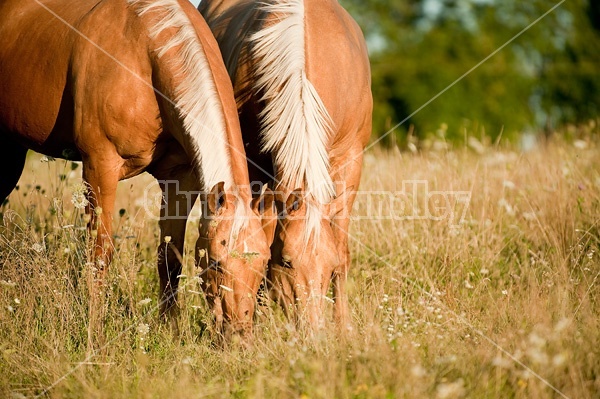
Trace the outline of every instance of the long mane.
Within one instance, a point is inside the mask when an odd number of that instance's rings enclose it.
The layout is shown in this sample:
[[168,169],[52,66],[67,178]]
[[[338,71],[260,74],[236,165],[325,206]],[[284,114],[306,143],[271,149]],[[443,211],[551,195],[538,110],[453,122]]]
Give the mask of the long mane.
[[[238,106],[254,96],[265,105],[260,115],[262,151],[274,154],[274,162],[281,184],[291,190],[302,187],[310,196],[307,204],[306,229],[306,240],[313,232],[317,240],[322,216],[312,198],[323,204],[330,202],[335,194],[335,188],[329,172],[329,159],[327,147],[333,128],[333,122],[323,102],[306,73],[305,15],[303,0],[275,0],[261,1],[252,0],[239,3],[218,16],[209,15],[206,7],[201,3],[199,9],[203,14],[214,32],[219,32],[217,38],[230,75],[235,84]],[[239,82],[238,66],[252,62],[252,72],[245,77],[245,81]]]
[[[170,100],[182,117],[184,129],[191,138],[196,161],[196,166],[202,179],[204,188],[208,190],[220,182],[225,182],[225,189],[237,189],[232,173],[229,143],[224,117],[223,105],[217,93],[216,84],[210,64],[191,21],[176,0],[128,0],[139,16],[149,13],[155,13],[157,21],[149,30],[150,39],[156,39],[164,30],[173,29],[177,31],[157,52],[158,58],[162,58],[172,48],[182,46],[180,50],[166,62],[173,66],[181,83],[175,89],[175,98]],[[230,237],[236,237],[240,230],[246,227],[248,222],[247,208],[239,197]],[[230,246],[236,241],[231,239]]]
[[160,59],[173,47],[182,46],[181,50],[168,61],[175,69],[180,82],[175,89],[175,98],[171,99],[182,118],[184,130],[191,136],[196,160],[199,160],[198,168],[203,180],[204,187],[209,189],[222,180],[226,187],[232,187],[234,183],[230,163],[230,155],[224,117],[223,105],[217,93],[216,84],[207,58],[192,23],[176,0],[128,0],[139,16],[154,12],[157,23],[149,28],[150,39],[156,39],[165,30],[174,29],[178,31],[158,51],[157,55]]

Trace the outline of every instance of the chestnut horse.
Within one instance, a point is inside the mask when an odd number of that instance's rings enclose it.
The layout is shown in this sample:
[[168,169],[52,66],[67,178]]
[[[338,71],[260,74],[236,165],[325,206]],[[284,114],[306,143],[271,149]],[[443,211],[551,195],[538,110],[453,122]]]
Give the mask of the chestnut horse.
[[321,323],[324,302],[330,284],[333,279],[336,320],[345,326],[348,321],[347,297],[345,288],[350,262],[348,243],[349,214],[356,196],[353,190],[359,185],[362,163],[362,154],[371,133],[372,99],[370,84],[370,68],[365,40],[359,27],[346,11],[334,0],[203,0],[198,8],[215,34],[234,86],[248,159],[255,162],[249,166],[251,180],[268,181],[274,177],[281,218],[271,248],[271,260],[268,274],[274,298],[282,304],[287,314],[299,304],[312,327]]
[[[190,206],[181,206],[181,198],[195,201],[198,190],[210,190],[202,198],[207,207],[202,217],[203,234],[202,249],[224,277],[218,283],[232,291],[222,291],[213,311],[220,322],[225,321],[233,328],[247,329],[251,322],[255,296],[266,268],[269,248],[258,215],[252,208],[248,173],[233,91],[216,43],[206,23],[187,0],[43,0],[2,0],[0,4],[0,112],[0,200],[5,199],[17,183],[23,168],[27,148],[52,156],[83,161],[83,177],[89,186],[90,229],[98,229],[94,253],[95,262],[101,268],[110,262],[113,249],[111,229],[114,203],[118,181],[148,171],[160,181],[164,200],[161,216],[161,240],[158,265],[163,316],[176,312],[176,296],[181,266],[177,255],[183,253],[185,226]],[[252,257],[230,257],[230,253],[251,253]]]

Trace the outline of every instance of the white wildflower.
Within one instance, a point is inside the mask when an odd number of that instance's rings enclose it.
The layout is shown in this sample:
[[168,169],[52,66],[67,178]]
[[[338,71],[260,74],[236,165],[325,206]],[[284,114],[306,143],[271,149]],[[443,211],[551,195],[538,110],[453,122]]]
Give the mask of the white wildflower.
[[532,221],[536,219],[536,213],[534,212],[524,212],[522,215],[524,219],[528,221]]
[[512,365],[512,363],[510,360],[500,356],[498,356],[493,359],[492,364],[494,366],[500,368],[506,369],[510,369]]
[[148,304],[152,301],[151,300],[150,298],[146,298],[142,300],[137,303],[138,306],[143,306]]
[[512,216],[513,215],[515,214],[515,211],[511,204],[506,200],[507,199],[502,198],[498,201],[498,206],[505,209],[506,213]]
[[43,244],[39,243],[35,243],[32,245],[32,249],[38,253],[40,253],[44,252],[45,248],[45,246]]
[[438,385],[436,391],[436,398],[440,399],[444,399],[457,398],[464,396],[465,393],[464,382],[462,379],[458,379],[457,381],[449,383],[443,383]]
[[567,355],[563,353],[559,353],[561,354],[558,354],[553,357],[552,362],[553,366],[558,367],[562,366],[568,359]]
[[15,283],[10,280],[0,280],[0,285],[11,288],[16,286],[16,283]]
[[150,329],[148,324],[144,323],[140,323],[137,328],[137,331],[141,338],[143,339],[149,333]]
[[504,180],[503,183],[503,187],[507,189],[512,190],[516,188],[516,187],[515,183],[509,180]]
[[576,149],[583,150],[587,149],[588,145],[588,144],[586,141],[582,140],[575,140],[573,144]]
[[84,209],[89,203],[86,196],[87,194],[87,187],[83,184],[79,184],[74,187],[72,196],[71,201],[75,207],[75,208],[80,209]]
[[425,369],[420,365],[417,364],[417,365],[412,366],[410,371],[412,375],[413,376],[417,378],[423,377],[427,375],[427,373]]

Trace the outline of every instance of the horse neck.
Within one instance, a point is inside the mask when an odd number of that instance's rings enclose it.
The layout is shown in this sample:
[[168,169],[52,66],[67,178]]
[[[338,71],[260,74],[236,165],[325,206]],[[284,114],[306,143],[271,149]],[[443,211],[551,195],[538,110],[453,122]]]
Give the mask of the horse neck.
[[265,106],[261,113],[262,137],[262,150],[273,154],[275,166],[282,179],[282,185],[293,188],[304,186],[319,202],[328,203],[334,195],[334,186],[329,173],[329,159],[328,148],[333,128],[333,122],[323,102],[308,76],[306,49],[308,45],[306,31],[305,16],[307,15],[304,2],[300,0],[280,0],[262,8],[268,12],[269,16],[262,29],[250,37],[255,73],[253,77],[255,93],[261,93]]
[[169,128],[180,142],[203,178],[203,186],[208,189],[221,181],[225,182],[225,188],[237,191],[248,185],[249,180],[242,138],[232,86],[219,54],[218,47],[207,25],[187,0],[162,0],[154,2],[145,0],[129,0],[143,20],[149,33],[151,56],[157,88],[165,94],[160,100],[171,112],[167,113]]

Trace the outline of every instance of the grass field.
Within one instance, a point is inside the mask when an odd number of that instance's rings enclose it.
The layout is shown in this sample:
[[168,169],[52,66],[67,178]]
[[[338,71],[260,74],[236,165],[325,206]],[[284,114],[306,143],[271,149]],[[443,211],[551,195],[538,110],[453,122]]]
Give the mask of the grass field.
[[[566,132],[570,139],[551,139],[528,152],[474,141],[467,147],[451,148],[441,141],[414,153],[374,149],[366,154],[362,185],[351,230],[352,269],[349,284],[353,329],[344,335],[331,326],[309,338],[297,332],[271,303],[261,305],[257,314],[254,345],[245,351],[234,345],[224,349],[213,346],[211,327],[191,255],[187,257],[180,300],[182,308],[179,337],[157,321],[158,276],[155,267],[158,227],[142,205],[147,186],[154,195],[158,190],[147,175],[121,183],[115,219],[117,249],[106,290],[107,301],[103,331],[88,330],[90,269],[86,264],[85,221],[76,205],[81,168],[59,160],[49,162],[31,153],[18,189],[4,211],[0,239],[0,397],[149,398],[263,398],[596,398],[600,396],[600,155],[596,126]],[[193,219],[188,236],[190,249],[197,235]]]

